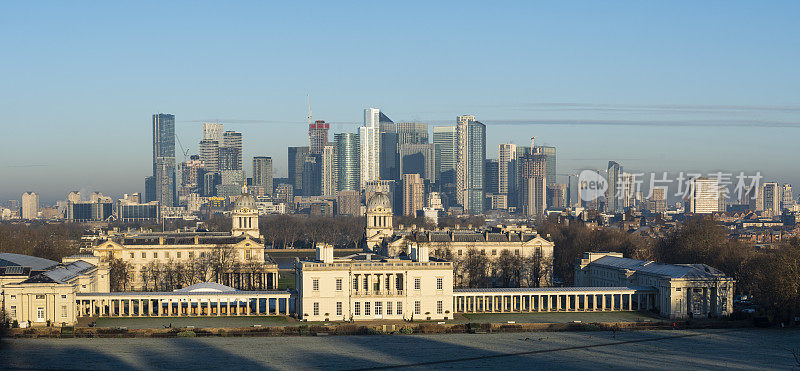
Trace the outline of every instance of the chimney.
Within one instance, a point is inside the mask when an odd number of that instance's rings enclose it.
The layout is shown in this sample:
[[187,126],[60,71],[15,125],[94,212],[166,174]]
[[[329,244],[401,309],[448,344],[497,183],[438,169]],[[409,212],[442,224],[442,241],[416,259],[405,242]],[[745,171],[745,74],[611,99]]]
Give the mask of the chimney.
[[333,263],[333,246],[328,244],[322,243],[317,243],[316,248],[316,260],[320,261],[326,264]]

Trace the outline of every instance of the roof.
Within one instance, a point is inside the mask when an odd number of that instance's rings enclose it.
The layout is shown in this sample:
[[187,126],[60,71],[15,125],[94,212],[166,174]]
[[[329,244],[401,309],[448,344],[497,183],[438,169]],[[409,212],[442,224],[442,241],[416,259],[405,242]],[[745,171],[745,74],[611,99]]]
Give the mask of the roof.
[[623,286],[619,287],[555,287],[533,288],[457,288],[453,289],[453,293],[474,293],[478,292],[485,293],[528,293],[532,294],[552,292],[583,292],[587,293],[598,292],[608,292],[612,291],[616,292],[623,291],[657,291],[657,289],[651,286]]
[[714,268],[704,264],[669,264],[638,260],[634,259],[609,256],[605,256],[589,263],[619,269],[623,269],[646,273],[673,278],[694,279],[706,279],[724,277],[724,273]]
[[191,285],[180,289],[174,290],[174,292],[231,292],[238,291],[234,288],[217,283],[211,282],[204,282]]
[[67,264],[58,266],[47,271],[32,277],[22,282],[23,283],[53,283],[66,284],[75,278],[96,268],[96,266],[81,260],[80,260]]
[[391,210],[392,206],[391,201],[387,195],[381,192],[375,192],[369,199],[367,202],[366,207],[368,211],[374,210],[377,208],[379,208]]
[[152,296],[172,296],[176,297],[191,296],[224,295],[223,297],[228,297],[241,298],[242,296],[253,295],[290,295],[290,291],[245,291],[223,292],[176,292],[172,291],[168,292],[92,292],[76,293],[76,296],[81,297],[96,297],[100,296],[107,297],[139,297],[146,298]]
[[11,266],[19,266],[28,267],[34,270],[46,270],[59,264],[58,262],[51,260],[27,255],[8,253],[0,253],[0,267]]

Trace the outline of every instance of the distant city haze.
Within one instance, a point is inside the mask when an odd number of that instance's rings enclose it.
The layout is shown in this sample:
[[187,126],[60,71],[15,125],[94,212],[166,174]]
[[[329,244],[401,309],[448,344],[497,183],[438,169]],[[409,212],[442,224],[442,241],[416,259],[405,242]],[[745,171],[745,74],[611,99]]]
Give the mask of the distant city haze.
[[41,204],[52,204],[73,190],[98,191],[110,196],[144,191],[144,178],[153,174],[152,114],[175,114],[176,161],[184,161],[183,150],[196,155],[204,121],[224,123],[226,129],[243,133],[243,167],[251,177],[252,156],[272,156],[275,177],[287,176],[287,146],[308,146],[308,100],[314,118],[331,123],[330,133],[357,132],[365,108],[376,107],[397,122],[417,121],[435,125],[455,125],[457,115],[473,115],[486,125],[487,158],[497,158],[499,143],[529,144],[534,135],[538,144],[558,147],[558,174],[574,173],[581,169],[605,169],[609,161],[617,161],[629,172],[761,172],[765,179],[800,185],[800,74],[797,69],[800,2],[712,3],[589,2],[496,4],[407,2],[268,4],[241,1],[234,4],[154,1],[131,4],[103,3],[21,2],[0,4],[0,44],[6,52],[0,60],[0,109],[3,132],[0,159],[0,202],[20,198],[25,191],[38,192]]

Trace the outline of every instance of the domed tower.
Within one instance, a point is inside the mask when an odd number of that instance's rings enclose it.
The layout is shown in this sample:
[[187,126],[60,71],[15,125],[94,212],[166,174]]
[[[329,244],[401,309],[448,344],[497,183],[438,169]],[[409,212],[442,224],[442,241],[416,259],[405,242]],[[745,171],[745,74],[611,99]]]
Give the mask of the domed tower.
[[391,236],[393,233],[393,222],[392,205],[391,201],[387,195],[381,192],[376,192],[368,199],[366,207],[366,224],[365,235],[368,249],[373,249],[381,244],[383,237]]
[[237,199],[234,205],[232,216],[232,236],[237,236],[246,235],[252,238],[260,238],[260,233],[258,223],[258,211],[255,198],[247,191],[246,187],[243,187],[243,192]]

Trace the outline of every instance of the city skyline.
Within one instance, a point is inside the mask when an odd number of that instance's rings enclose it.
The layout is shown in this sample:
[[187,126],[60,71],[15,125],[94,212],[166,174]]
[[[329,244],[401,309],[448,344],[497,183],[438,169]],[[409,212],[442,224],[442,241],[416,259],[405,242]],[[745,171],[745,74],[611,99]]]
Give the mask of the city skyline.
[[[608,161],[618,161],[627,171],[763,172],[765,180],[800,184],[800,169],[794,142],[800,104],[794,63],[800,51],[792,36],[799,30],[793,18],[800,5],[790,2],[771,2],[757,9],[744,4],[697,4],[689,1],[666,4],[520,4],[502,9],[474,4],[403,4],[375,4],[377,11],[407,21],[401,32],[381,26],[394,18],[358,19],[352,5],[314,4],[300,5],[241,3],[230,7],[145,3],[135,8],[117,4],[96,4],[91,8],[51,3],[52,12],[39,12],[29,3],[3,4],[4,14],[18,14],[0,21],[0,39],[16,56],[0,61],[0,68],[15,72],[5,77],[0,102],[6,128],[21,140],[6,141],[0,150],[0,200],[18,199],[25,190],[38,193],[42,204],[51,204],[73,190],[98,191],[112,195],[144,191],[142,181],[149,172],[150,117],[159,111],[174,114],[176,136],[189,152],[197,155],[202,123],[219,121],[244,136],[243,163],[257,156],[273,157],[275,177],[286,177],[286,146],[308,146],[307,93],[310,97],[315,118],[331,123],[330,134],[358,131],[364,108],[377,107],[396,122],[421,122],[433,126],[454,125],[456,115],[474,114],[486,126],[487,158],[498,158],[497,145],[511,141],[524,146],[530,136],[538,136],[537,143],[559,147],[558,173],[604,168]],[[175,26],[165,30],[147,16],[156,12],[175,19]],[[360,58],[362,45],[374,45],[378,57]],[[464,18],[480,20],[483,27],[458,28]],[[353,89],[379,80],[387,89]],[[452,55],[467,50],[473,55],[452,64]],[[329,62],[321,65],[313,55],[322,55]],[[196,27],[208,20],[216,27]]]

